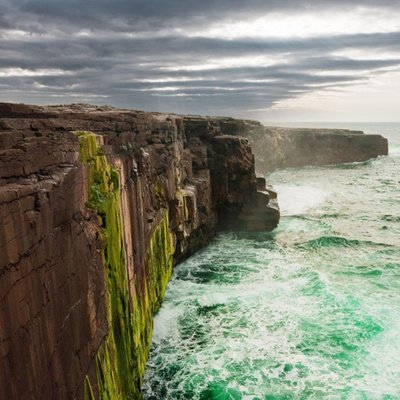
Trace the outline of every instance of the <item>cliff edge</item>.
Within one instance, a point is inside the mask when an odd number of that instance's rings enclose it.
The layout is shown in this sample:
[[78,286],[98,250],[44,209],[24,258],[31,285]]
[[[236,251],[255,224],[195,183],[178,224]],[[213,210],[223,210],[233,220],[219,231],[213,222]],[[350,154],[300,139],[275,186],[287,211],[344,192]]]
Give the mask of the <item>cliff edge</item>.
[[265,188],[265,180],[255,176],[254,157],[247,139],[236,135],[242,122],[232,119],[233,134],[218,119],[150,113],[84,105],[44,107],[1,103],[0,109],[0,305],[0,398],[19,399],[138,399],[152,334],[152,319],[163,298],[173,265],[209,242],[218,228],[261,230],[271,230],[279,223],[279,213],[275,193]]

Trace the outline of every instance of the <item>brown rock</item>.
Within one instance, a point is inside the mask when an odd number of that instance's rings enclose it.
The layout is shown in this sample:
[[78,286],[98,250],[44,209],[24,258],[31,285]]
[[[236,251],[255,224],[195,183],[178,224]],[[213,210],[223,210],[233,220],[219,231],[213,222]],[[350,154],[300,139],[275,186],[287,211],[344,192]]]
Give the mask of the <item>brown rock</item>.
[[0,110],[0,263],[0,383],[0,399],[70,399],[83,397],[83,383],[86,375],[95,376],[95,356],[109,329],[106,305],[105,268],[101,254],[103,244],[99,235],[101,218],[86,207],[88,199],[88,170],[81,160],[78,141],[72,131],[89,130],[97,134],[108,160],[120,173],[122,220],[129,296],[142,296],[149,281],[146,258],[152,233],[162,217],[169,211],[171,229],[175,237],[175,262],[184,259],[204,245],[214,236],[218,226],[243,229],[271,229],[278,224],[279,212],[270,190],[265,190],[265,181],[255,179],[254,158],[246,138],[221,135],[229,127],[237,135],[246,124],[241,121],[224,124],[218,119],[168,115],[81,105],[45,107],[0,103]]

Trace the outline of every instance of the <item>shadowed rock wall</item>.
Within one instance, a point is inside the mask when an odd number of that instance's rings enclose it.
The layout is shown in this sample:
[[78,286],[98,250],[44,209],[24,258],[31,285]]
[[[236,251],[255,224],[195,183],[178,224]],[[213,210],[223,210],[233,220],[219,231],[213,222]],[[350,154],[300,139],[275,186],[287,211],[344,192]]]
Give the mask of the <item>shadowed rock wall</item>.
[[[230,131],[219,119],[174,116],[86,106],[42,107],[7,104],[0,104],[0,303],[0,399],[72,399],[77,398],[140,399],[140,388],[152,334],[152,317],[162,301],[174,263],[187,257],[209,241],[219,227],[242,229],[273,229],[278,223],[279,213],[274,192],[265,188],[265,181],[255,177],[253,155],[246,139],[222,134]],[[240,133],[243,121],[231,121],[232,135]]]

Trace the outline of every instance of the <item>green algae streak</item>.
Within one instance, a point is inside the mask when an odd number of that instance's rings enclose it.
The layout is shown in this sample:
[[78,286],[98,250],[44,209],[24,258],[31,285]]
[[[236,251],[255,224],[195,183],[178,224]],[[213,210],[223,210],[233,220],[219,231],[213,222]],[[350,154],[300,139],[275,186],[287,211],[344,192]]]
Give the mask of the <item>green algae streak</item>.
[[[102,232],[104,244],[102,257],[104,265],[107,290],[107,304],[109,328],[109,334],[99,349],[96,358],[97,384],[100,400],[127,399],[141,399],[140,389],[143,379],[145,366],[150,348],[153,325],[153,315],[159,308],[172,272],[174,248],[172,235],[169,229],[168,213],[167,212],[156,228],[151,238],[146,265],[147,276],[144,282],[144,287],[135,281],[136,296],[130,299],[129,292],[123,233],[123,224],[121,209],[120,174],[107,160],[97,142],[95,134],[84,131],[74,132],[79,139],[82,160],[88,167],[88,179],[89,191],[88,206],[97,212],[102,221]],[[87,375],[84,384],[85,399],[95,399],[92,388],[93,384]]]

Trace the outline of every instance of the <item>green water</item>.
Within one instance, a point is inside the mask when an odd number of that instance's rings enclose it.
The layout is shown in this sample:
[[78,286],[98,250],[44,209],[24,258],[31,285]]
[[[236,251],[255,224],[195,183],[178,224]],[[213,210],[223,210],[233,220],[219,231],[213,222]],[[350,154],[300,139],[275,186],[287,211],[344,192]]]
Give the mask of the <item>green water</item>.
[[367,162],[341,166],[280,170],[267,177],[278,189],[283,216],[279,228],[272,233],[249,234],[228,232],[221,234],[206,248],[176,268],[163,305],[156,318],[153,343],[144,384],[144,398],[148,400],[197,399],[233,400],[312,399],[400,399],[400,125],[387,128],[392,151],[390,156]]

